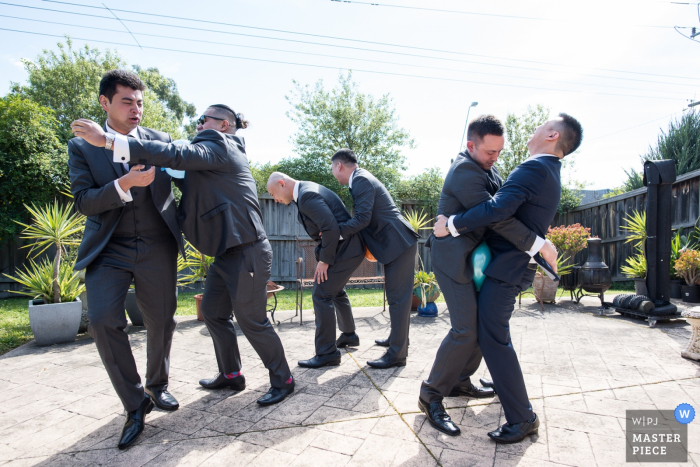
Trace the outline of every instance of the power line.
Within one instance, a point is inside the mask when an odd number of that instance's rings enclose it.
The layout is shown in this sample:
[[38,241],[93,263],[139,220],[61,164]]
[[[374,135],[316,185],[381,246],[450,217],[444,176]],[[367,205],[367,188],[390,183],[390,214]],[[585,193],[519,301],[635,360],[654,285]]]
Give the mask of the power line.
[[107,9],[119,22],[120,22],[135,41],[140,48],[141,46],[138,41],[134,35],[123,22],[119,19],[115,13],[111,10],[103,3],[102,4],[106,10]]
[[[494,86],[562,92],[583,94],[604,95],[609,96],[670,100],[677,100],[677,98],[643,95],[620,94],[600,92],[572,90],[519,85],[498,83],[479,81],[436,77],[430,76],[362,69],[353,68],[352,71],[383,75],[416,78],[438,81],[478,84]],[[342,67],[336,67],[324,65],[312,64],[255,58],[211,53],[199,51],[192,51],[177,49],[148,46],[143,46],[144,49],[156,50],[196,55],[201,56],[208,56],[258,62],[300,66],[323,69],[345,69]],[[52,34],[17,30],[6,28],[0,28],[0,30],[19,33],[42,36],[63,38],[64,36]],[[79,40],[131,47],[138,47],[132,44],[120,43],[109,41],[81,38],[73,38]]]
[[[510,78],[514,78],[556,83],[599,87],[615,89],[623,89],[630,90],[629,86],[618,86],[602,84],[586,83],[566,81],[499,74],[468,70],[429,66],[406,63],[393,62],[382,60],[374,60],[362,58],[347,57],[332,55],[271,48],[197,39],[192,39],[180,37],[143,33],[139,33],[140,36],[149,37],[178,40],[188,42],[202,43],[271,51],[323,57],[367,62],[411,67],[444,71],[450,71],[462,73]],[[49,24],[74,27],[97,30],[104,32],[114,32],[122,34],[125,32],[118,29],[108,29],[101,27],[88,26],[29,18],[20,17],[0,14],[0,17]],[[687,93],[683,92],[649,89],[635,89],[639,91],[649,91],[666,93],[670,94],[687,95]]]
[[[112,9],[114,11],[152,17],[157,17],[187,21],[243,28],[321,38],[377,45],[426,51],[494,59],[572,68],[586,69],[628,74],[633,74],[671,78],[696,80],[700,79],[680,76],[666,75],[653,73],[633,72],[626,70],[619,70],[571,65],[563,65],[559,63],[545,62],[505,57],[497,57],[486,55],[420,47],[355,39],[285,30],[252,26],[238,24],[197,19],[152,13],[146,13],[132,10]],[[102,7],[56,0],[42,0],[48,3],[54,3],[96,9],[104,9]],[[0,2],[2,4],[44,10],[43,8]],[[44,9],[50,11],[74,14],[76,13],[59,10]],[[279,40],[283,39],[260,36],[250,36]],[[385,53],[394,53],[367,49],[359,49]],[[182,26],[159,24],[165,26],[178,27]],[[311,44],[331,46],[328,44],[309,43]],[[149,24],[157,24],[159,23],[145,23]],[[140,22],[134,20],[127,21]]]
[[664,117],[640,124],[627,128],[620,130],[589,140],[587,143],[612,136],[617,134],[623,132],[633,129],[659,121],[667,119],[683,111],[678,111]]

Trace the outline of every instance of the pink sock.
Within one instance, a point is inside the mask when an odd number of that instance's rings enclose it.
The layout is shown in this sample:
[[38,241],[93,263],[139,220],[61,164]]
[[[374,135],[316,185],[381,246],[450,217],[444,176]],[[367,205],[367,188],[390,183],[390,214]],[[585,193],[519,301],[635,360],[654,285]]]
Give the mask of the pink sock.
[[224,374],[224,377],[227,379],[232,379],[238,376],[241,376],[242,374],[240,371],[239,372],[235,372],[227,374]]
[[292,380],[293,382],[293,378],[291,375],[288,380],[287,379],[286,384],[291,384]]

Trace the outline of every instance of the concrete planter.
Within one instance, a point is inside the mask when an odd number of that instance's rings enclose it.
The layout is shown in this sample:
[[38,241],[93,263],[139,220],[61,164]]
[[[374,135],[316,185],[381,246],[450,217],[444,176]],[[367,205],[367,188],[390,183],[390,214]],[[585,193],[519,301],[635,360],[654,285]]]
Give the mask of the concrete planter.
[[36,341],[37,345],[42,346],[71,342],[75,341],[80,326],[82,311],[82,302],[78,299],[73,302],[50,304],[43,304],[43,300],[30,300],[28,309],[29,313],[30,325]]

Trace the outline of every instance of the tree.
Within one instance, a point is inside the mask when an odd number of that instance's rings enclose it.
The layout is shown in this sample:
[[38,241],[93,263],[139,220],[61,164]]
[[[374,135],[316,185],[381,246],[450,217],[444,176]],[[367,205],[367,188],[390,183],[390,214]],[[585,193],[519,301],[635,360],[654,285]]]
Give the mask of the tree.
[[280,162],[279,169],[295,178],[313,181],[324,185],[339,194],[346,204],[351,200],[347,190],[343,190],[332,175],[330,168],[330,158],[339,148],[349,148],[357,154],[359,165],[369,171],[385,184],[388,190],[395,196],[404,166],[405,159],[401,154],[401,147],[413,148],[415,144],[409,133],[398,125],[398,119],[391,99],[387,93],[378,99],[358,91],[358,86],[352,79],[352,72],[345,75],[340,74],[338,86],[329,91],[324,88],[323,81],[318,81],[314,87],[304,86],[294,81],[295,88],[287,98],[293,108],[286,114],[299,128],[291,139],[298,157],[288,158]]
[[526,112],[519,117],[512,113],[508,113],[505,124],[506,130],[506,144],[496,164],[497,169],[502,177],[506,179],[515,168],[522,162],[529,157],[527,143],[537,127],[549,120],[550,110],[539,103],[536,107],[528,106]]
[[650,147],[647,153],[641,156],[642,163],[648,160],[654,160],[671,159],[675,161],[677,175],[700,169],[700,113],[696,110],[691,110],[681,116],[680,120],[674,120],[669,125],[668,132],[662,131],[658,138],[656,147]]
[[[53,109],[59,124],[58,129],[59,140],[65,143],[71,138],[70,123],[77,118],[86,118],[102,123],[106,116],[98,101],[99,83],[103,74],[110,69],[123,68],[127,65],[117,53],[107,50],[103,52],[96,48],[85,47],[81,49],[73,49],[72,41],[67,36],[66,43],[57,43],[58,51],[43,50],[34,62],[23,58],[26,71],[29,75],[27,85],[12,84],[12,93],[28,98],[45,107]],[[155,87],[144,92],[144,112],[142,125],[170,133],[174,139],[182,137],[183,117],[196,114],[194,106],[183,101],[178,94],[176,85],[171,79],[163,77],[156,68],[144,69],[133,67],[146,83],[150,83]]]
[[24,205],[41,205],[51,202],[68,180],[67,169],[67,152],[57,136],[58,123],[52,110],[22,97],[10,95],[0,99],[0,200],[0,244],[5,243],[22,229],[16,222],[27,222],[28,214]]
[[397,196],[399,200],[418,200],[422,201],[432,214],[437,214],[437,208],[441,192],[444,182],[444,178],[440,169],[434,166],[420,174],[409,177],[406,179],[401,180],[397,192]]
[[628,179],[620,186],[603,195],[603,199],[609,198],[615,196],[640,188],[644,187],[643,180],[643,172],[638,172],[633,168],[628,169],[630,170],[623,169]]
[[278,165],[270,163],[271,162],[265,163],[251,162],[250,165],[251,172],[256,184],[257,188],[257,194],[267,194],[267,182],[269,178],[270,174],[276,171],[280,171]]

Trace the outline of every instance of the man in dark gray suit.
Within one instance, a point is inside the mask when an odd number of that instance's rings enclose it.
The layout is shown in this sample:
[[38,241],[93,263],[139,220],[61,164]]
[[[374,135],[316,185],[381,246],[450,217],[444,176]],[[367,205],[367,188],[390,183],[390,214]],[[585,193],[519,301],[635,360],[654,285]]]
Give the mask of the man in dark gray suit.
[[[283,173],[275,172],[270,175],[267,185],[268,191],[276,201],[285,204],[293,202],[297,205],[299,222],[303,225],[308,235],[318,243],[315,253],[318,262],[314,277],[313,298],[316,326],[315,357],[297,362],[301,367],[318,368],[324,366],[338,365],[342,362],[339,347],[359,346],[359,337],[356,333],[351,305],[345,289],[346,282],[364,259],[364,249],[359,234],[341,237],[339,224],[348,221],[351,217],[341,200],[334,192],[313,182],[295,180]],[[342,333],[336,342],[336,313],[338,318],[338,324]]]
[[[475,387],[470,379],[480,365],[482,354],[477,341],[477,295],[473,281],[472,251],[490,234],[485,226],[466,235],[437,238],[431,235],[429,242],[433,270],[446,302],[450,316],[451,328],[438,350],[430,375],[421,385],[419,407],[426,415],[433,426],[446,434],[457,435],[461,431],[452,422],[442,404],[443,397],[467,396],[476,398],[493,397],[495,393],[489,380],[481,380],[486,387]],[[466,150],[457,156],[447,174],[438,205],[438,214],[450,215],[461,212],[491,199],[503,183],[497,171],[493,166],[504,146],[504,127],[498,119],[490,115],[483,115],[469,123]],[[534,255],[544,244],[544,240],[519,221],[511,217],[488,227],[510,241],[519,249]]]
[[[167,391],[171,344],[175,327],[177,263],[178,248],[182,251],[183,243],[177,221],[170,176],[154,167],[144,171],[144,166],[129,167],[125,164],[113,162],[111,152],[91,145],[80,137],[68,142],[71,189],[77,210],[87,217],[84,235],[78,251],[76,270],[86,269],[89,328],[109,377],[128,414],[119,444],[122,449],[133,443],[143,430],[144,418],[154,405],[165,410],[176,410],[179,405],[175,398]],[[100,82],[99,100],[108,117],[104,129],[110,134],[128,135],[133,140],[171,142],[169,134],[138,126],[142,113],[144,83],[135,74],[121,70],[112,70],[105,74]],[[123,332],[127,324],[124,303],[132,280],[135,285],[137,303],[142,311],[147,332],[147,361],[145,394],[130,347],[128,336]]]
[[387,351],[380,359],[368,361],[369,365],[376,368],[388,368],[396,366],[405,366],[408,349],[411,299],[413,288],[414,268],[418,234],[413,230],[400,213],[386,187],[369,172],[358,167],[357,158],[351,149],[340,149],[332,157],[332,173],[341,185],[349,185],[354,204],[354,217],[340,225],[340,233],[344,239],[359,232],[366,247],[379,262],[384,265],[386,292],[390,315],[391,329],[389,339],[375,341],[380,345],[389,346]]
[[[198,133],[189,146],[130,140],[126,146],[115,145],[114,159],[187,171],[182,186],[182,197],[177,215],[179,224],[186,238],[203,254],[216,257],[207,275],[202,306],[205,322],[213,340],[219,371],[214,378],[201,380],[199,384],[208,389],[232,388],[239,391],[245,388],[245,379],[241,373],[240,353],[232,317],[232,310],[241,329],[270,372],[271,389],[256,402],[262,405],[274,404],[282,400],[294,390],[294,384],[281,341],[267,318],[266,307],[267,283],[271,274],[272,251],[263,227],[262,215],[258,202],[256,186],[249,167],[243,139],[235,136],[236,130],[247,127],[248,122],[228,106],[219,104],[210,106],[198,121]],[[104,146],[106,142],[101,128],[88,120],[78,120],[73,123],[74,132],[97,146]]]

